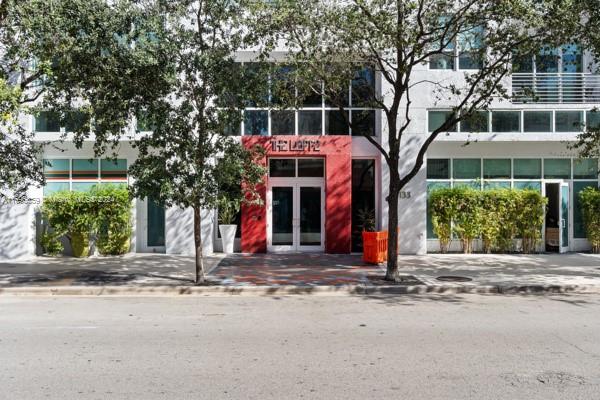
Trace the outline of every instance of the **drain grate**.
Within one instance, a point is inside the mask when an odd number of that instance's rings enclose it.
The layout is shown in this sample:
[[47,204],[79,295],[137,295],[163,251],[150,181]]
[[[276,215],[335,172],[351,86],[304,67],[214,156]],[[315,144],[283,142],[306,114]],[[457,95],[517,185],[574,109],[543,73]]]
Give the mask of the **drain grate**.
[[447,282],[468,282],[472,281],[472,278],[460,276],[440,276],[436,278],[438,281]]

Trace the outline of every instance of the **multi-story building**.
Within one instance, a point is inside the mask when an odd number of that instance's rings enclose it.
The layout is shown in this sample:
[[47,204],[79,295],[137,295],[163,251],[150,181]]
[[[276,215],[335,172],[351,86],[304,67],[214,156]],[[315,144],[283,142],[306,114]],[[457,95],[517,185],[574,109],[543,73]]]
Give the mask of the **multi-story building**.
[[[587,186],[598,187],[598,160],[580,160],[567,146],[585,126],[599,126],[600,114],[593,109],[600,101],[600,76],[592,73],[591,57],[575,45],[566,45],[554,51],[546,51],[519,64],[520,68],[506,82],[513,95],[513,101],[496,102],[474,122],[463,122],[431,145],[423,168],[400,195],[400,253],[421,254],[438,250],[438,244],[428,223],[427,194],[432,188],[468,185],[484,190],[488,188],[533,188],[549,199],[546,227],[560,230],[559,240],[543,250],[580,251],[588,249],[577,194]],[[383,142],[385,125],[380,111],[361,107],[357,82],[348,82],[347,105],[355,130],[350,130],[337,110],[321,96],[310,96],[298,110],[272,110],[250,107],[244,111],[244,119],[237,133],[245,146],[260,145],[266,149],[268,172],[261,192],[265,206],[243,207],[239,216],[236,249],[243,252],[311,251],[333,253],[360,251],[360,213],[374,211],[377,228],[385,229],[387,222],[386,196],[388,175],[380,154],[362,134],[366,133]],[[137,156],[130,143],[123,141],[117,162],[93,158],[92,142],[86,142],[81,150],[68,142],[55,146],[47,146],[44,153],[47,185],[39,189],[32,188],[29,194],[32,199],[40,199],[57,190],[84,190],[102,182],[128,182],[127,169]],[[132,252],[163,252],[177,254],[193,254],[193,230],[190,210],[166,209],[139,198],[135,203]],[[5,206],[0,216],[0,258],[14,259],[39,254],[35,204]],[[437,127],[453,104],[441,101],[426,87],[413,94],[412,124],[403,141],[403,173],[413,165],[415,152],[431,131]],[[450,56],[432,60],[415,72],[415,79],[458,79],[466,70],[478,67],[466,58]],[[31,116],[22,121],[25,127],[34,131],[40,141],[54,140],[69,127],[61,127],[46,113],[35,117]],[[217,210],[205,210],[202,230],[205,250],[219,252],[222,247],[217,227]],[[360,82],[386,94],[386,86],[373,71],[364,68]]]

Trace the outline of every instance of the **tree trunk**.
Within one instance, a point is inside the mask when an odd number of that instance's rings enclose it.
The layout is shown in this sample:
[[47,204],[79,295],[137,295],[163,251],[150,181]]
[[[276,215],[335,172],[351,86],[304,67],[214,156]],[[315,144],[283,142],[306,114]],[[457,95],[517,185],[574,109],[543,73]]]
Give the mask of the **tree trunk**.
[[385,280],[396,282],[400,280],[398,272],[398,256],[397,258],[398,250],[398,213],[399,191],[399,185],[395,182],[390,182],[390,192],[387,199],[388,203],[388,243],[387,266]]
[[199,207],[194,207],[194,231],[195,253],[195,284],[201,284],[205,282],[203,259],[203,250],[201,232],[201,211]]

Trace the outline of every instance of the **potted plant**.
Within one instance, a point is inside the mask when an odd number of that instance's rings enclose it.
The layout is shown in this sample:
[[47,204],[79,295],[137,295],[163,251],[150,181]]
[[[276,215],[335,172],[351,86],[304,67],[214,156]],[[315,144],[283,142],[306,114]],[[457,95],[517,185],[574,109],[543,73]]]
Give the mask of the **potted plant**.
[[230,199],[227,195],[222,195],[218,200],[218,212],[219,226],[218,226],[222,241],[223,253],[230,254],[234,252],[234,243],[237,229],[237,225],[234,224],[235,218],[240,208],[240,202],[235,200]]

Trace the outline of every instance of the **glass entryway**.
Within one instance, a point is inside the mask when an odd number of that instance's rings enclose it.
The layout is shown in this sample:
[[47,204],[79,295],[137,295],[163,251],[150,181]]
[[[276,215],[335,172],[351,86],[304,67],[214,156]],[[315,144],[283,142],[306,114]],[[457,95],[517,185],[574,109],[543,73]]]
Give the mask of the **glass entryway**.
[[267,207],[268,251],[272,252],[295,251],[323,251],[324,247],[324,192],[322,182],[315,181],[290,184],[270,184],[267,195]]
[[569,214],[570,206],[569,202],[570,198],[569,183],[558,181],[556,182],[546,182],[545,187],[545,196],[548,200],[548,202],[545,219],[545,250],[551,252],[569,252],[570,224]]
[[269,252],[300,251],[324,251],[324,160],[320,159],[304,159],[286,158],[286,159],[269,159],[269,183],[267,187],[267,247]]

